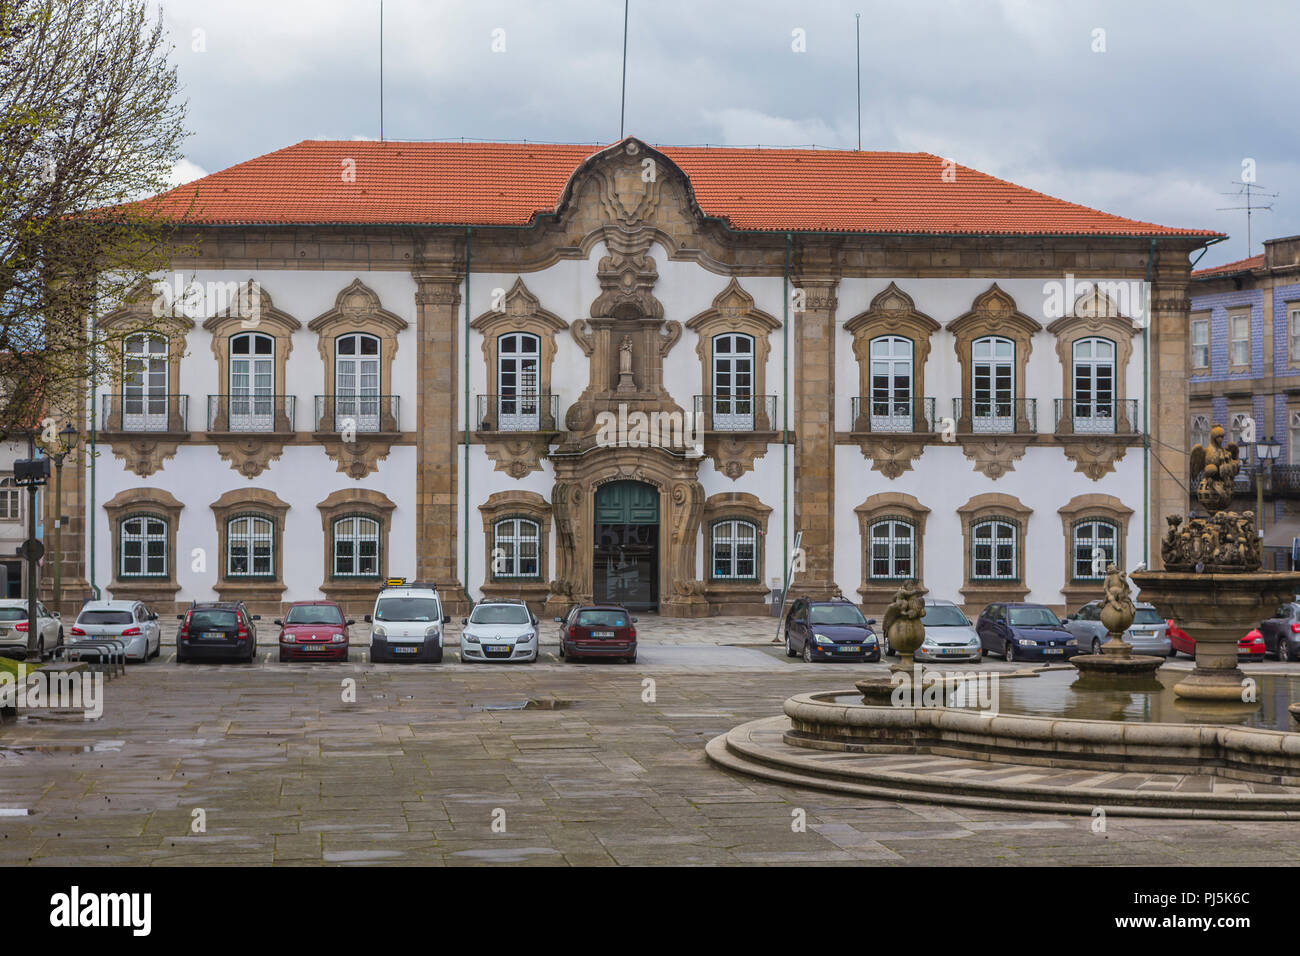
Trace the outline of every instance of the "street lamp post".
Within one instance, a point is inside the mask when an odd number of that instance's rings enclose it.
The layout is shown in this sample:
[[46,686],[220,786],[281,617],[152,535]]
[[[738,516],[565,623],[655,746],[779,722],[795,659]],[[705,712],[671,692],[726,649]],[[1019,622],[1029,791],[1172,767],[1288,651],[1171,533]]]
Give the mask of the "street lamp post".
[[61,488],[61,474],[65,459],[75,447],[80,437],[76,428],[70,422],[59,433],[59,441],[56,449],[50,453],[55,466],[55,522],[53,532],[53,583],[52,598],[55,608],[61,610],[61,565],[62,561],[61,530],[64,521]]
[[1265,528],[1265,522],[1263,510],[1263,490],[1265,479],[1271,481],[1272,462],[1278,457],[1280,450],[1280,442],[1271,437],[1256,441],[1256,453],[1260,468],[1256,473],[1257,501],[1256,513],[1258,532],[1262,539]]
[[27,600],[28,606],[27,635],[27,661],[40,663],[41,658],[39,639],[37,605],[37,563],[41,556],[41,545],[36,536],[37,524],[37,494],[39,486],[47,484],[50,461],[47,457],[36,457],[35,432],[28,436],[28,459],[14,462],[14,480],[16,485],[28,487],[28,536],[20,552],[27,564]]

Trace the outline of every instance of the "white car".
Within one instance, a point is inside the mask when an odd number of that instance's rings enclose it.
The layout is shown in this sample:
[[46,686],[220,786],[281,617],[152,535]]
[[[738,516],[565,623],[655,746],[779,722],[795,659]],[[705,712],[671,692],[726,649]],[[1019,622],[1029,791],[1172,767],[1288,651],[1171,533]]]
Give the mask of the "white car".
[[120,640],[126,645],[126,658],[143,663],[161,653],[161,629],[157,614],[138,601],[126,600],[101,600],[85,603],[68,635],[67,642],[71,646],[98,638],[110,638]]
[[[980,661],[982,657],[981,642],[972,622],[967,618],[959,606],[951,601],[927,598],[924,602],[925,610],[922,620],[925,628],[925,636],[922,646],[915,652],[914,661]],[[887,655],[894,656],[895,651],[890,647],[886,635],[885,646]]]
[[436,585],[417,582],[407,583],[404,578],[390,579],[378,596],[372,613],[363,618],[371,623],[370,662],[422,661],[440,663],[443,655],[443,625],[450,622],[450,617],[444,616]]
[[[26,657],[28,643],[28,602],[23,599],[0,599],[0,655],[21,659]],[[63,626],[58,612],[51,612],[38,600],[37,605],[38,646],[42,660],[51,655],[56,647],[63,643]]]
[[461,637],[460,656],[463,663],[491,660],[536,662],[539,656],[539,642],[538,622],[524,602],[515,600],[480,601],[474,608],[469,618],[462,620],[464,627]]

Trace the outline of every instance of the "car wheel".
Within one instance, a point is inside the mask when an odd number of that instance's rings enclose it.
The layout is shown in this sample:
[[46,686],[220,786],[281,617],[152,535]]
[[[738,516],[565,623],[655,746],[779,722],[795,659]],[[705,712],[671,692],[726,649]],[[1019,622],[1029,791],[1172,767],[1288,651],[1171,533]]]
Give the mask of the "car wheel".
[[442,650],[440,648],[436,654],[430,657],[430,662],[435,663],[441,663],[443,658]]
[[1277,643],[1277,658],[1279,662],[1288,662],[1291,656],[1288,640],[1283,636],[1279,636]]
[[626,664],[635,664],[637,660],[636,654],[634,654],[623,659]]
[[802,660],[806,663],[814,663],[811,650],[811,642],[805,641],[802,652]]
[[1101,647],[1099,639],[1094,637],[1091,647],[1091,655],[1099,655],[1101,652]]
[[799,656],[793,648],[791,641],[788,627],[785,632],[784,640],[785,646],[785,652],[787,657],[793,658]]
[[461,663],[464,664],[469,664],[474,662],[471,659],[467,658],[464,653],[460,653],[458,656]]
[[1012,640],[1009,639],[1004,642],[1004,660],[1009,663],[1014,662],[1015,658],[1014,644]]

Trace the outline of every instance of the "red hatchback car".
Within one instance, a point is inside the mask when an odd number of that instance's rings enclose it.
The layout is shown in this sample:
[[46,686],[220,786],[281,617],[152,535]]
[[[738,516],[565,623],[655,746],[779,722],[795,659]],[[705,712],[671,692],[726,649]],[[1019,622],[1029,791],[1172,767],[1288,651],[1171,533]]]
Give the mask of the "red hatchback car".
[[615,605],[586,605],[574,607],[567,616],[554,618],[561,626],[560,656],[568,661],[589,657],[619,658],[628,663],[635,663],[637,656],[637,635],[634,625],[637,619],[629,615],[625,608]]
[[[1264,659],[1266,649],[1262,636],[1257,629],[1253,629],[1239,640],[1238,649],[1238,657],[1242,660],[1260,660]],[[1171,620],[1167,620],[1167,629],[1171,645],[1170,657],[1177,657],[1179,652],[1195,657],[1195,640]]]
[[277,619],[274,623],[280,626],[279,643],[281,661],[307,660],[347,661],[351,637],[348,629],[355,621],[345,619],[340,605],[328,601],[294,602],[283,620]]

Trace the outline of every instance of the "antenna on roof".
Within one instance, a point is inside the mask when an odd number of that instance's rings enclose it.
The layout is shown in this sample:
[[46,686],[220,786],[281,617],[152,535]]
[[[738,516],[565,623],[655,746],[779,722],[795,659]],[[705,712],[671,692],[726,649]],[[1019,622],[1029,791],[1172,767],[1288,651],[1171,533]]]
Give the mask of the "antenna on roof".
[[383,0],[380,0],[379,7],[379,119],[380,141],[384,141],[383,114]]
[[857,72],[857,129],[858,133],[857,150],[861,151],[862,146],[861,127],[861,81],[860,58],[860,13],[855,13],[855,34],[856,50]]
[[625,0],[625,13],[623,47],[622,76],[622,86],[620,108],[620,125],[619,140],[624,139],[625,100],[626,90],[627,47],[628,37],[628,10],[630,0]]
[[[1244,194],[1246,205],[1234,207],[1219,207],[1219,211],[1228,211],[1245,210],[1247,214],[1247,258],[1252,255],[1252,242],[1251,217],[1255,211],[1272,211],[1272,205],[1259,205],[1252,202],[1255,195],[1254,190],[1262,190],[1260,186],[1251,179],[1232,182],[1240,187],[1237,191],[1221,193],[1226,196],[1240,196]],[[1257,194],[1269,198],[1275,198],[1280,194],[1262,192]]]

